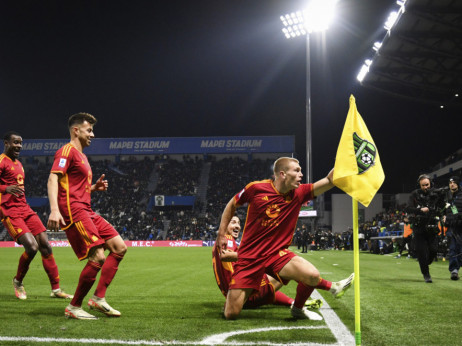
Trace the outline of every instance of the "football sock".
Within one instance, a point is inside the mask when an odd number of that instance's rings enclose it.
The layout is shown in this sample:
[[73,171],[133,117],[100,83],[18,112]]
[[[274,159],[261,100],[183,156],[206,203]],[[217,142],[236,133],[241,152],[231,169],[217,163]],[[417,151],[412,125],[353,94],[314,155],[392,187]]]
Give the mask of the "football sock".
[[33,259],[33,257],[29,257],[29,256],[25,251],[20,257],[17,272],[15,279],[20,282],[22,282],[27,273],[30,264]]
[[301,282],[299,282],[297,288],[297,293],[295,298],[294,305],[297,308],[301,309],[303,308],[305,303],[310,296],[312,292],[313,292],[315,287],[309,286],[306,285]]
[[283,293],[279,291],[277,291],[276,293],[275,291],[275,296],[274,305],[278,305],[289,306],[294,302],[294,300]]
[[112,281],[118,269],[119,263],[123,259],[124,255],[113,253],[111,252],[107,257],[102,267],[101,275],[94,295],[100,298],[104,298],[108,287]]
[[332,282],[325,280],[321,278],[318,284],[315,288],[316,288],[328,291],[330,290],[332,286]]
[[93,285],[96,279],[97,274],[101,270],[101,266],[98,262],[88,261],[86,265],[83,269],[81,273],[79,278],[79,282],[75,292],[74,297],[71,302],[71,306],[72,305],[76,307],[81,307],[84,298],[88,293]]
[[53,254],[49,254],[51,255],[45,256],[42,255],[42,263],[45,270],[49,278],[52,290],[59,289],[59,277],[58,268],[55,261]]

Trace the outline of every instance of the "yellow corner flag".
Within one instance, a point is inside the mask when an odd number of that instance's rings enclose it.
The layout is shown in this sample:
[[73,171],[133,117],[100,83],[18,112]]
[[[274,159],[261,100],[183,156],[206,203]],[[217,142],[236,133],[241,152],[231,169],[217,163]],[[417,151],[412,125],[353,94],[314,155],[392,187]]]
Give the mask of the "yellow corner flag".
[[383,182],[385,177],[376,146],[363,120],[356,107],[355,99],[353,95],[350,96],[350,107],[337,151],[334,169],[333,184],[348,194],[354,199],[358,201],[366,207],[370,204],[373,198]]

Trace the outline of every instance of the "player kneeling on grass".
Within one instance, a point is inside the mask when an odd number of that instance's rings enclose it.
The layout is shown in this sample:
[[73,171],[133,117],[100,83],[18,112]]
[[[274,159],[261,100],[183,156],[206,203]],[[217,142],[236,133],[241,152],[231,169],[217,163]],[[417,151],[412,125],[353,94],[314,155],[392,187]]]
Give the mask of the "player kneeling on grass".
[[[96,118],[89,113],[77,113],[70,117],[68,123],[71,141],[56,152],[48,183],[48,194],[51,211],[48,222],[48,227],[52,230],[58,230],[61,226],[65,231],[68,239],[79,260],[89,259],[80,275],[79,280],[73,299],[65,309],[65,317],[86,320],[98,319],[81,308],[83,300],[95,282],[97,274],[101,271],[101,275],[93,297],[88,302],[89,308],[103,313],[108,316],[117,317],[121,315],[119,311],[112,308],[105,300],[106,290],[116,274],[120,262],[124,257],[127,248],[124,242],[112,225],[91,209],[91,193],[98,191],[107,191],[108,183],[104,178],[104,173],[92,186],[92,171],[83,149],[89,146],[93,137],[93,126],[96,122]],[[104,249],[111,251],[105,258]]]
[[353,284],[354,274],[345,279],[338,282],[331,282],[321,278],[318,270],[309,262],[303,258],[296,255],[289,250],[301,205],[330,189],[334,186],[332,182],[333,170],[324,178],[312,184],[301,184],[302,177],[301,168],[297,159],[287,157],[283,157],[276,160],[274,164],[274,180],[267,180],[252,182],[230,200],[224,209],[218,233],[217,242],[218,251],[222,253],[227,250],[228,242],[226,230],[238,206],[248,204],[246,221],[243,235],[238,252],[238,258],[234,265],[234,270],[228,292],[224,313],[225,319],[235,319],[240,313],[245,303],[254,292],[259,290],[261,282],[265,273],[275,278],[282,284],[286,284],[291,280],[298,282],[297,291],[294,303],[291,309],[291,313],[294,318],[320,320],[321,316],[303,307],[305,303],[315,288],[329,291],[338,299]]
[[[233,263],[237,261],[237,245],[236,241],[239,235],[241,229],[240,220],[237,216],[233,216],[227,228],[226,238],[227,240],[227,248],[220,253],[216,245],[213,249],[213,265],[216,281],[218,286],[225,297],[227,296],[233,270]],[[276,305],[291,306],[294,302],[294,300],[278,290],[283,286],[279,281],[266,274],[263,277],[259,291],[249,297],[243,307],[244,309],[255,308],[265,305]],[[322,305],[322,300],[318,299],[308,300],[305,304],[308,308],[319,309]]]

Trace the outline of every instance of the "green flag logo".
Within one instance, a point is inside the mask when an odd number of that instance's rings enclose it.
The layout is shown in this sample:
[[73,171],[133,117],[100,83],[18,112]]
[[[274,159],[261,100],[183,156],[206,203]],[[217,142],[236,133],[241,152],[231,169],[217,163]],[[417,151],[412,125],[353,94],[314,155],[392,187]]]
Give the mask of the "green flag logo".
[[355,153],[356,158],[358,167],[358,174],[363,174],[364,173],[375,164],[376,153],[376,149],[374,145],[368,141],[359,137],[355,131],[353,137]]

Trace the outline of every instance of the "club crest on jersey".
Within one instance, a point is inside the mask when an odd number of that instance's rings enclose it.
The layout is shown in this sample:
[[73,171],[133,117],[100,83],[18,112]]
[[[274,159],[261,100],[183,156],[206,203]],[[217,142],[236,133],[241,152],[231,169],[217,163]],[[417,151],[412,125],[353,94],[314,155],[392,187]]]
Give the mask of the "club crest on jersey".
[[227,246],[228,248],[232,248],[233,246],[233,241],[232,240],[228,240]]
[[377,152],[375,146],[370,142],[358,136],[356,132],[353,135],[353,140],[355,153],[358,169],[358,174],[363,174],[368,170],[375,165],[375,160]]
[[64,166],[65,168],[66,162],[67,160],[65,158],[61,158],[59,162],[59,167],[63,168]]
[[273,204],[269,206],[268,206],[266,210],[266,215],[271,218],[276,218],[279,214],[280,213],[280,209],[277,204]]

